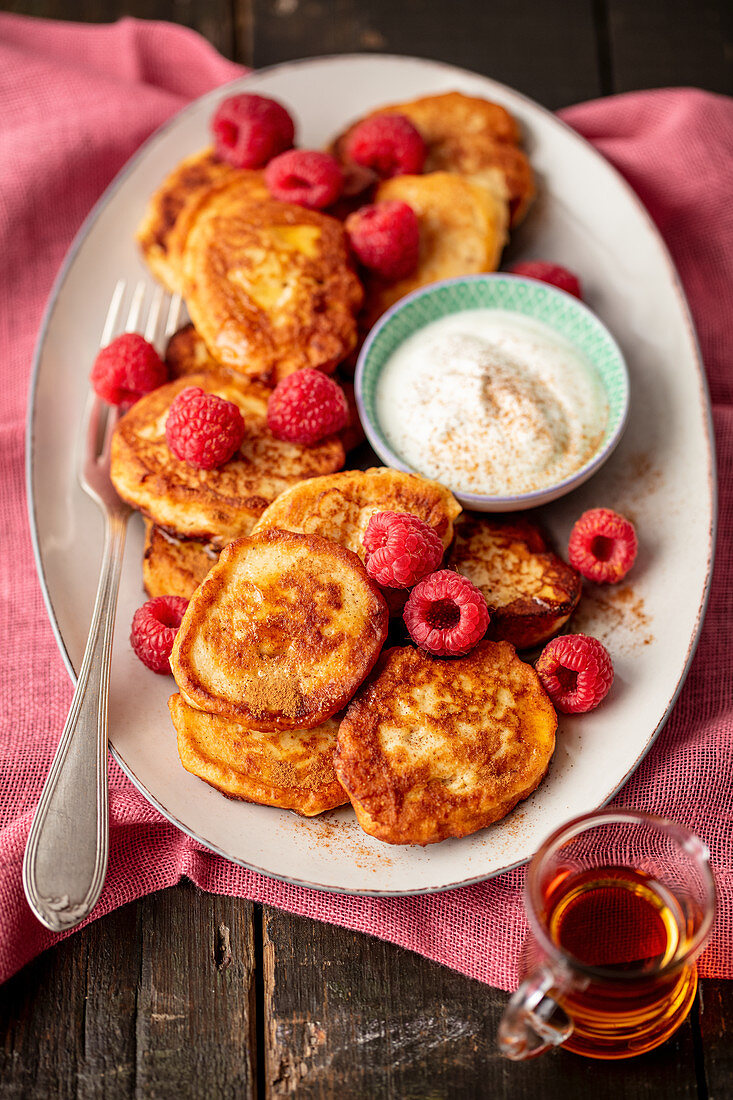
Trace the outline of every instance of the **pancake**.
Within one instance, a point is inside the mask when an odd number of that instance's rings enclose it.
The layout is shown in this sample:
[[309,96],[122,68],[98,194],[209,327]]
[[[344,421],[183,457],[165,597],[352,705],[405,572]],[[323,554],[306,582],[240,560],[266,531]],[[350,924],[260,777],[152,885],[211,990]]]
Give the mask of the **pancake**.
[[145,524],[146,533],[143,560],[143,581],[145,590],[150,598],[166,595],[180,596],[188,600],[220,556],[209,544],[198,540],[175,538],[146,519]]
[[[519,127],[510,114],[498,104],[457,92],[449,92],[379,108],[365,117],[396,113],[406,116],[421,133],[426,145],[425,173],[444,171],[470,175],[497,168],[504,181],[510,207],[512,228],[523,219],[535,194],[533,175],[526,154],[519,148],[520,136]],[[346,145],[355,123],[333,142],[332,150],[339,159],[346,160]]]
[[395,648],[384,653],[372,676],[356,695],[339,727],[335,772],[347,792],[363,829],[377,839],[394,844],[427,844],[472,833],[506,816],[519,801],[527,797],[545,776],[555,746],[556,714],[533,668],[519,660],[510,644],[483,640],[467,656],[448,660],[434,657],[414,648]]
[[[204,370],[221,370],[218,363],[212,358],[205,343],[192,324],[188,323],[171,336],[166,349],[165,358],[171,378],[178,378],[193,373],[198,373]],[[339,434],[346,451],[353,449],[362,443],[365,437],[358,413],[352,381],[343,378],[340,374],[333,378],[344,390],[349,410],[349,424]]]
[[456,536],[447,564],[465,576],[483,592],[491,615],[487,637],[510,642],[519,650],[542,644],[565,625],[581,598],[582,582],[579,573],[552,552],[541,528],[533,521],[521,516],[502,518],[463,514],[456,526]]
[[171,696],[168,705],[177,735],[179,757],[184,768],[228,796],[249,802],[292,810],[304,816],[313,816],[349,802],[335,775],[333,757],[339,720],[331,718],[313,729],[267,732],[248,730],[237,723],[204,713],[187,705],[180,694]]
[[502,194],[465,177],[449,172],[436,172],[426,175],[402,175],[383,181],[376,189],[375,202],[398,200],[406,202],[415,212],[419,220],[420,242],[418,266],[411,276],[390,282],[369,273],[365,273],[365,302],[362,323],[367,329],[392,305],[407,294],[423,286],[445,278],[496,271],[507,237],[508,207]]
[[226,548],[189,603],[173,647],[170,666],[185,702],[209,713],[232,719],[255,730],[314,728],[343,708],[372,668],[387,635],[388,614],[384,600],[356,555],[321,537],[274,530],[235,541]]
[[173,379],[204,371],[221,371],[220,365],[210,354],[204,340],[197,332],[193,324],[188,323],[174,333],[169,339],[165,353],[165,361],[169,369],[169,375]]
[[362,287],[352,267],[346,234],[340,222],[328,215],[271,199],[251,201],[248,184],[236,178],[213,190],[197,211],[186,238],[182,262],[184,294],[192,322],[205,341],[212,357],[225,366],[272,384],[297,369],[312,367],[331,372],[356,344],[356,315],[363,299]]
[[171,240],[175,235],[175,227],[185,208],[201,195],[206,194],[214,183],[234,175],[238,170],[216,159],[213,149],[206,149],[186,158],[170,173],[150,198],[145,214],[136,232],[136,238],[145,260],[154,276],[173,293],[182,291],[178,254],[171,256]]
[[[111,478],[119,495],[157,525],[176,535],[211,542],[219,547],[248,532],[269,504],[285,489],[303,479],[341,469],[345,459],[343,444],[333,435],[310,447],[277,440],[267,428],[266,413],[269,390],[259,383],[227,372],[207,373],[185,376],[158,388],[137,401],[116,426],[112,443]],[[245,420],[245,436],[240,449],[231,460],[215,470],[199,470],[176,458],[165,441],[165,424],[171,401],[190,384],[237,404]]]
[[332,540],[364,559],[363,535],[372,514],[379,511],[406,512],[420,517],[435,530],[447,548],[453,539],[453,522],[462,509],[448,489],[436,482],[386,467],[378,467],[365,470],[350,470],[305,481],[282,494],[263,514],[256,524],[255,533],[279,529],[319,535]]

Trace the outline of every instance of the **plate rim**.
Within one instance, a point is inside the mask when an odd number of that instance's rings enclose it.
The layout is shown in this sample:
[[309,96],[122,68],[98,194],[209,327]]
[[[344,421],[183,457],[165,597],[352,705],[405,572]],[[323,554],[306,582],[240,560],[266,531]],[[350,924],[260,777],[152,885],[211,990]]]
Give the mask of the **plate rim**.
[[[657,244],[668,271],[681,316],[688,331],[694,356],[707,447],[706,451],[710,514],[705,582],[681,672],[665,710],[631,767],[596,808],[601,810],[622,789],[650,751],[667,722],[686,679],[700,639],[711,590],[717,538],[718,517],[717,464],[709,386],[691,310],[680,277],[668,247],[645,205],[623,175],[587,140],[558,115],[521,92],[486,75],[441,60],[391,53],[355,53],[351,52],[295,59],[248,71],[192,100],[158,127],[139,146],[106,187],[78,228],[52,285],[42,316],[32,358],[25,436],[25,476],[26,500],[34,562],[47,614],[60,654],[74,686],[78,678],[60,630],[46,577],[41,552],[33,486],[36,400],[42,355],[58,299],[78,253],[99,216],[151,146],[179,120],[208,99],[218,98],[229,86],[238,85],[256,76],[307,65],[318,65],[348,61],[393,62],[423,65],[479,79],[518,99],[568,133],[608,169],[641,216]],[[283,883],[325,893],[357,897],[407,897],[440,893],[484,882],[529,863],[531,856],[453,883],[402,890],[334,887],[280,874],[227,853],[193,831],[162,806],[110,743],[109,751],[125,775],[159,813],[202,847],[241,867]]]

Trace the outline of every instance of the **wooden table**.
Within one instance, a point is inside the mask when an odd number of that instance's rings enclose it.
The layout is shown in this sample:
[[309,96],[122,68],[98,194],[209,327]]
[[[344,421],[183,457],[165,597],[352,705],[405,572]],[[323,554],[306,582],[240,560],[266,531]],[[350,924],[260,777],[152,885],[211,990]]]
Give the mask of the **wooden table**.
[[[204,895],[185,882],[103,918],[34,962],[0,989],[0,1097],[45,1100],[52,1097],[211,1097],[280,1096],[360,1098],[520,1097],[605,1097],[722,1098],[733,1094],[733,1050],[725,1041],[733,1025],[733,985],[705,980],[690,1018],[671,1041],[654,1053],[622,1064],[591,1063],[562,1052],[520,1066],[499,1058],[494,1035],[507,996],[391,945],[245,901]],[[726,44],[732,37],[724,0],[343,0],[130,0],[20,0],[3,5],[8,10],[58,18],[103,21],[129,14],[182,22],[197,29],[226,55],[255,67],[298,57],[340,52],[379,51],[427,56],[459,64],[503,81],[551,108],[634,88],[687,84],[729,93]]]

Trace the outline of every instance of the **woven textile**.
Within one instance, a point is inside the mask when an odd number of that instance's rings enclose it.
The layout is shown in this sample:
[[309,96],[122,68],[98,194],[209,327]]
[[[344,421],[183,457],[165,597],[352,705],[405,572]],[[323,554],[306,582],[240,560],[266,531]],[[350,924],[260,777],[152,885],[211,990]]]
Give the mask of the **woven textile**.
[[[44,304],[68,246],[94,201],[145,137],[186,102],[242,72],[192,32],[180,27],[129,20],[105,27],[49,23],[0,14],[0,236],[3,262],[0,268],[0,459],[4,482],[0,506],[0,674],[4,702],[0,724],[0,981],[57,940],[32,917],[21,890],[21,865],[28,827],[71,700],[71,687],[48,624],[34,567],[25,502],[23,439],[31,359]],[[733,201],[733,101],[692,90],[669,90],[628,95],[571,108],[563,115],[623,172],[649,209],[672,251],[692,306],[709,375],[717,437],[721,506],[717,568],[703,637],[689,677],[667,727],[619,799],[621,804],[665,814],[694,828],[712,848],[720,895],[719,921],[701,970],[705,975],[733,977],[733,884],[731,854],[733,766],[731,678],[733,375],[725,354],[733,345]],[[521,870],[476,886],[434,896],[391,899],[341,897],[289,886],[237,867],[203,849],[161,818],[113,764],[111,768],[111,854],[107,883],[95,916],[188,876],[203,889],[247,897],[394,941],[491,984],[510,989],[516,979],[516,958],[526,930],[520,890]]]

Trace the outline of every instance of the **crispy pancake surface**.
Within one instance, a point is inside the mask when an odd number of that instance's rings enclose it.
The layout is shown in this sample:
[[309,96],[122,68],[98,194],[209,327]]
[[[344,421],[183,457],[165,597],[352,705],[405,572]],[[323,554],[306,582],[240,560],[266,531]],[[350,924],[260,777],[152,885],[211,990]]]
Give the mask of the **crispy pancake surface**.
[[166,178],[150,199],[144,217],[137,230],[136,237],[144,258],[154,276],[173,293],[182,291],[180,277],[179,258],[175,244],[171,253],[172,240],[175,236],[176,227],[185,209],[219,181],[234,175],[239,171],[214,157],[213,149],[208,148],[184,159]]
[[555,746],[556,714],[532,667],[522,662],[508,643],[482,640],[468,656],[449,660],[433,657],[413,647],[386,650],[371,677],[356,695],[339,727],[335,772],[347,792],[363,830],[381,840],[393,844],[427,844],[467,835],[500,819],[537,787],[547,770]]
[[177,736],[179,756],[185,769],[229,796],[250,802],[293,810],[305,816],[312,816],[347,803],[348,799],[335,774],[333,759],[339,720],[331,718],[313,729],[263,732],[250,730],[237,723],[195,710],[177,693],[169,699],[169,708]]
[[386,603],[355,554],[320,536],[272,530],[230,543],[191,599],[176,638],[170,664],[184,700],[202,710],[234,720],[249,728],[263,730],[314,728],[343,707],[373,667],[387,635],[388,617]]
[[[535,193],[533,175],[527,157],[519,147],[520,135],[518,126],[510,114],[498,104],[457,92],[450,92],[379,108],[366,117],[397,113],[409,118],[422,135],[427,147],[424,173],[446,171],[469,175],[497,168],[504,179],[511,210],[511,225],[516,225],[523,219]],[[332,144],[335,154],[344,161],[346,143],[355,123]]]
[[255,532],[277,529],[320,535],[336,542],[364,558],[363,535],[372,514],[379,511],[407,512],[417,516],[433,527],[447,549],[453,538],[453,522],[462,509],[448,489],[437,482],[387,467],[376,467],[364,471],[351,470],[311,479],[285,492],[265,511],[256,525]]
[[[277,440],[267,428],[266,413],[269,389],[256,381],[222,371],[184,376],[142,397],[118,423],[113,437],[111,471],[112,480],[119,495],[156,524],[184,537],[201,539],[220,546],[248,532],[267,506],[285,489],[303,479],[341,469],[345,459],[343,444],[335,435],[309,447]],[[178,459],[170,450],[165,439],[165,424],[170,404],[180,391],[192,384],[237,404],[245,420],[245,435],[241,448],[229,462],[215,470],[199,470]]]
[[207,371],[221,371],[220,365],[210,354],[204,340],[197,332],[193,324],[188,323],[174,333],[169,339],[165,353],[165,361],[169,369],[170,378],[175,379],[191,374]]
[[470,179],[454,173],[441,171],[423,175],[400,175],[379,183],[374,202],[397,200],[406,202],[417,214],[420,232],[419,264],[411,276],[392,282],[387,282],[374,275],[365,275],[365,301],[363,322],[368,328],[393,304],[408,293],[433,282],[452,277],[493,271],[497,268],[507,236],[508,207],[502,195]]
[[524,517],[493,518],[464,514],[456,525],[456,537],[447,564],[464,575],[483,592],[491,615],[487,637],[510,642],[519,650],[542,644],[566,623],[580,599],[582,584],[579,573],[550,550],[542,530],[534,521]]
[[362,287],[352,267],[345,231],[337,220],[319,212],[270,199],[251,201],[248,184],[235,178],[212,190],[197,210],[187,234],[182,259],[184,294],[191,318],[214,358],[225,366],[273,384],[295,370],[310,366],[331,372],[356,343],[356,315],[363,298]]
[[209,544],[198,540],[176,538],[145,519],[145,542],[143,558],[143,582],[145,590],[150,598],[166,595],[176,595],[188,600],[220,556]]
[[[196,331],[193,325],[188,323],[171,336],[166,349],[165,359],[171,378],[177,378],[207,370],[220,372],[222,368],[211,356],[203,339]],[[339,434],[346,451],[352,450],[363,442],[365,437],[358,413],[354,392],[353,382],[338,375],[333,378],[344,390],[349,410],[349,423]]]

